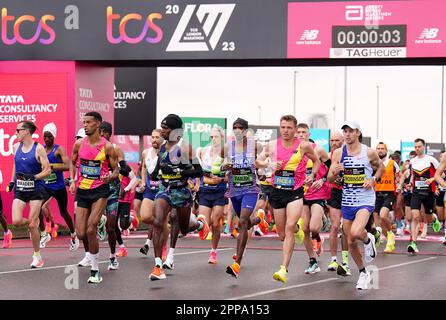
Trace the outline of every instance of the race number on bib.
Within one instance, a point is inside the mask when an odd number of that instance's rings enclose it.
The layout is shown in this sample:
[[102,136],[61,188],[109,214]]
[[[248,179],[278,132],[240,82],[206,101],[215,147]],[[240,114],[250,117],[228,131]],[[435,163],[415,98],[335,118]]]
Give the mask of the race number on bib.
[[23,180],[17,179],[16,182],[16,189],[20,191],[33,191],[35,187],[35,181],[29,180]]
[[294,188],[295,182],[294,171],[282,170],[278,170],[275,172],[274,179],[274,186],[279,189],[286,190],[293,190]]
[[82,177],[88,179],[92,180],[96,180],[100,179],[101,167],[101,161],[99,160],[89,160],[81,159],[80,162],[80,170]]
[[234,187],[239,187],[250,186],[254,185],[253,177],[252,176],[252,172],[250,168],[241,169],[237,169],[233,168],[232,171],[232,180]]
[[344,185],[349,188],[362,188],[366,178],[365,172],[365,168],[345,168],[344,173]]
[[415,181],[415,188],[418,189],[427,189],[429,186],[426,182],[425,180],[419,180]]
[[44,179],[45,184],[52,184],[57,182],[57,177],[55,172],[53,170],[50,175]]

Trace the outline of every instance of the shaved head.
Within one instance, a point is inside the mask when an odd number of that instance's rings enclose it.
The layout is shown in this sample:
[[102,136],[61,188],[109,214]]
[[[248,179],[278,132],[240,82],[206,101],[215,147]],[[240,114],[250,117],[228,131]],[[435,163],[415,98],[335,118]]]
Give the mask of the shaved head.
[[335,150],[339,148],[343,145],[344,141],[344,139],[343,134],[339,131],[333,131],[331,132],[330,141],[330,148],[331,150]]

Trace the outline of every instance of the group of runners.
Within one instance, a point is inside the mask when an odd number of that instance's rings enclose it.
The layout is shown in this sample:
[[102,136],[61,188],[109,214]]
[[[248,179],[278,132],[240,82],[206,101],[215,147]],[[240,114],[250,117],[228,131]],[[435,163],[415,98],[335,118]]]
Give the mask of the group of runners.
[[[442,157],[440,162],[425,153],[425,140],[415,139],[415,149],[409,161],[402,162],[399,153],[389,156],[386,144],[382,141],[373,149],[361,143],[362,133],[358,123],[350,120],[331,133],[329,154],[311,140],[309,126],[290,115],[281,116],[278,138],[260,145],[250,133],[248,122],[240,117],[232,125],[233,134],[225,142],[225,132],[219,127],[211,129],[209,146],[195,150],[183,138],[183,122],[178,115],[170,114],[163,119],[159,128],[152,131],[152,146],[142,152],[139,172],[135,172],[125,160],[122,148],[111,142],[112,126],[95,111],[84,115],[84,126],[78,133],[69,159],[65,148],[55,143],[57,128],[52,122],[43,128],[44,146],[34,141],[32,135],[37,129],[33,122],[23,121],[17,124],[13,174],[6,190],[14,193],[12,208],[12,222],[14,226],[28,225],[34,251],[31,268],[42,268],[44,264],[40,250],[52,238],[43,221],[51,219],[50,201],[56,199],[60,213],[70,231],[69,251],[78,250],[81,241],[86,254],[78,266],[92,268],[88,283],[101,283],[102,278],[99,268],[99,241],[107,237],[110,250],[109,270],[119,269],[118,257],[126,256],[127,252],[121,235],[136,218],[131,213],[133,209],[149,227],[146,241],[139,251],[146,256],[153,247],[154,265],[148,277],[152,280],[166,280],[166,269],[174,270],[174,253],[178,237],[196,231],[202,241],[211,236],[211,248],[208,264],[218,264],[217,251],[228,202],[238,218],[238,231],[236,251],[225,272],[236,278],[241,275],[240,267],[252,228],[265,235],[270,229],[266,212],[271,211],[279,239],[283,242],[282,258],[277,271],[272,274],[273,279],[286,284],[294,246],[303,242],[310,262],[304,273],[311,274],[322,271],[317,258],[323,254],[323,237],[319,234],[328,217],[331,225],[329,236],[330,260],[326,270],[345,276],[351,275],[349,254],[360,271],[356,289],[370,289],[371,277],[365,265],[375,259],[382,237],[386,239],[385,254],[395,251],[395,236],[392,226],[396,221],[396,235],[402,235],[407,229],[410,234],[407,252],[417,253],[420,223],[425,233],[430,222],[435,232],[439,232],[444,221],[444,210],[446,157]],[[12,236],[0,207],[0,223],[4,231],[3,248],[11,247]],[[68,211],[67,186],[75,198],[74,221]],[[22,212],[29,203],[29,217],[24,219]],[[337,262],[339,241],[341,244],[341,262]],[[64,179],[63,171],[69,171],[69,178]]]

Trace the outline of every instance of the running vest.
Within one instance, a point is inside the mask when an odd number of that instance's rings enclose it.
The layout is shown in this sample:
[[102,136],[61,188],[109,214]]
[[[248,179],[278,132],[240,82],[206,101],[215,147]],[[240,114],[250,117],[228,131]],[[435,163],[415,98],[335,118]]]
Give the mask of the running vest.
[[126,192],[125,189],[130,183],[132,179],[130,176],[126,177],[120,174],[119,173],[120,189],[119,198],[119,202],[124,203],[132,203],[132,202],[134,198],[135,194],[134,190],[130,190]]
[[105,149],[106,139],[101,137],[98,145],[94,147],[89,146],[87,137],[83,138],[79,152],[79,188],[85,190],[95,189],[105,184],[100,177],[108,175],[109,171],[109,162],[106,155]]
[[22,192],[32,192],[34,191],[43,185],[43,181],[39,180],[25,180],[23,174],[31,174],[35,175],[39,174],[42,170],[41,164],[36,160],[36,154],[37,142],[34,142],[32,148],[26,153],[22,152],[23,143],[20,143],[18,148],[14,157],[15,163],[15,170],[16,174],[15,179],[15,190]]
[[229,185],[228,194],[230,198],[249,193],[259,193],[259,189],[256,183],[255,150],[255,141],[252,139],[247,139],[247,151],[240,152],[236,152],[235,141],[233,139],[229,145],[229,152],[228,152],[232,166],[228,176]]
[[[342,189],[343,177],[337,177],[334,182],[330,183],[330,187],[333,189],[343,190]],[[330,157],[331,161],[333,157],[333,152],[336,150],[331,150]]]
[[428,155],[424,155],[423,158],[416,157],[410,160],[410,162],[413,174],[413,179],[414,183],[413,190],[414,193],[418,193],[435,192],[435,184],[431,183],[429,186],[425,181],[435,176],[436,169],[439,164],[436,159]]
[[396,172],[395,167],[395,163],[393,159],[387,159],[388,161],[387,165],[386,165],[384,174],[381,177],[380,182],[376,182],[375,187],[375,191],[378,192],[395,192],[396,190],[395,174]]
[[294,145],[288,149],[284,148],[281,137],[277,141],[277,152],[276,150],[277,161],[283,163],[279,169],[274,171],[272,177],[273,187],[282,190],[296,190],[301,187],[302,187],[305,181],[305,175],[306,163],[300,149],[301,143],[301,139],[296,139]]
[[[304,196],[305,200],[322,200],[329,199],[330,197],[330,188],[329,184],[326,180],[320,189],[314,189],[311,185],[308,189]],[[315,181],[323,178],[327,173],[329,169],[327,167],[324,163],[321,163],[315,179],[313,180]],[[311,159],[308,161],[312,163]]]
[[212,147],[206,147],[204,153],[203,157],[201,160],[201,164],[204,174],[204,176],[200,178],[200,189],[212,191],[216,190],[221,191],[226,190],[227,183],[223,181],[217,184],[212,184],[212,178],[205,176],[211,174],[220,178],[224,179],[226,173],[221,171],[221,166],[223,162],[223,157],[218,156],[212,159],[211,152]]
[[[63,172],[61,171],[57,171],[51,170],[51,174],[48,177],[44,178],[45,188],[55,191],[65,189],[65,185]],[[59,145],[54,145],[50,152],[47,154],[48,158],[50,164],[57,163],[62,163],[62,161],[57,157],[55,155],[56,150],[59,148]]]
[[146,167],[147,174],[146,179],[146,188],[150,188],[150,189],[153,193],[157,193],[159,188],[159,181],[152,181],[150,177],[156,166],[158,159],[158,155],[152,158],[152,151],[154,150],[152,146],[148,151],[145,159],[144,159]]
[[344,166],[343,180],[342,197],[341,206],[348,207],[371,206],[375,206],[375,192],[373,188],[365,189],[363,185],[366,179],[372,178],[373,170],[367,155],[368,147],[365,145],[361,144],[361,151],[359,155],[353,156],[348,155],[347,149],[347,145],[343,145],[341,162]]
[[159,154],[159,161],[161,169],[161,183],[166,186],[177,188],[187,187],[188,179],[187,177],[182,177],[180,173],[166,174],[168,173],[162,173],[162,167],[168,167],[174,170],[181,169],[192,169],[192,165],[189,163],[185,165],[181,163],[181,147],[177,143],[174,147],[170,152],[166,150],[166,143],[161,146]]

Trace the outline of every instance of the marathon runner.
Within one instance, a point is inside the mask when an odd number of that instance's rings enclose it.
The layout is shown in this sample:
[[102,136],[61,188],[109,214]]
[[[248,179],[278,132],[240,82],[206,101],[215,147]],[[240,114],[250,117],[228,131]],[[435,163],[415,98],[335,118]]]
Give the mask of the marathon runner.
[[[68,201],[68,197],[63,172],[69,170],[70,162],[64,147],[58,145],[54,142],[57,132],[57,126],[53,123],[49,123],[43,127],[43,136],[45,144],[45,150],[47,154],[51,169],[51,174],[44,179],[44,191],[45,189],[42,211],[44,212],[49,210],[50,203],[52,198],[56,199],[60,213],[70,231],[70,245],[69,250],[72,251],[77,250],[79,246],[79,240],[77,239],[73,221],[67,209]],[[48,213],[43,215],[48,217]]]
[[[280,138],[271,142],[269,147],[271,160],[273,160],[274,171],[271,179],[274,189],[271,194],[270,200],[274,211],[274,216],[279,237],[283,244],[283,256],[282,263],[279,270],[273,274],[273,279],[286,283],[287,279],[288,270],[295,244],[295,239],[296,225],[302,214],[304,193],[303,188],[304,184],[308,185],[312,185],[320,167],[320,161],[311,144],[296,137],[297,131],[297,119],[291,115],[286,115],[281,117],[280,122]],[[312,172],[306,177],[306,162],[305,157],[313,161],[313,165]],[[259,161],[265,161],[266,157],[265,151],[259,155]]]
[[[70,168],[70,191],[73,195],[76,192],[77,209],[76,207],[76,229],[78,237],[82,240],[88,249],[86,255],[91,264],[91,275],[87,283],[99,283],[103,281],[99,271],[99,245],[97,237],[97,226],[105,209],[110,191],[109,183],[118,177],[117,156],[113,145],[104,138],[100,136],[99,129],[102,122],[102,116],[96,112],[89,112],[84,115],[84,126],[86,137],[76,141],[73,148],[72,157]],[[79,178],[77,182],[77,189],[76,191],[75,176],[76,166],[79,161]],[[110,175],[110,167],[112,171]]]
[[[12,230],[9,230],[7,222],[5,217],[3,213],[3,205],[1,197],[0,198],[0,223],[3,229],[4,234],[2,247],[3,249],[10,248],[12,245],[12,241],[13,235],[11,231]],[[3,181],[2,171],[0,169],[0,186],[2,185]]]
[[152,180],[158,178],[159,173],[161,175],[158,193],[155,198],[153,241],[155,254],[155,265],[150,276],[150,280],[159,280],[166,279],[163,269],[162,255],[163,237],[169,212],[175,208],[178,216],[180,230],[184,236],[189,232],[195,230],[199,230],[199,235],[202,240],[206,239],[209,229],[207,224],[203,215],[199,215],[194,226],[191,229],[189,224],[191,211],[192,199],[187,179],[201,177],[203,173],[200,165],[191,146],[184,142],[180,147],[179,142],[183,134],[183,123],[180,117],[174,114],[170,114],[161,121],[161,135],[167,142],[161,146],[156,167],[151,175]]
[[[432,226],[435,233],[441,231],[441,224],[438,220],[437,216],[434,212],[435,200],[435,184],[433,183],[435,180],[434,176],[439,163],[435,158],[425,154],[425,140],[418,138],[413,142],[417,156],[410,160],[410,167],[412,179],[413,192],[411,202],[410,204],[412,216],[411,231],[411,240],[407,248],[409,253],[418,253],[417,240],[419,228],[421,206],[423,205],[426,216],[427,223],[433,222]],[[427,229],[427,224],[423,227]]]
[[[445,173],[446,175],[446,153],[442,152],[440,159],[440,162],[435,174],[435,179],[437,183],[439,188],[446,190]],[[446,245],[446,227],[445,229],[445,237],[442,245]],[[446,194],[443,201],[446,202]],[[444,219],[444,214],[443,217]]]
[[334,182],[340,175],[343,176],[342,197],[342,202],[341,209],[343,217],[342,223],[344,232],[348,238],[348,244],[350,252],[358,268],[360,273],[356,288],[360,290],[368,289],[371,282],[370,275],[364,266],[363,260],[357,244],[357,240],[363,241],[365,250],[365,260],[367,263],[373,261],[377,254],[375,246],[375,236],[366,231],[366,227],[373,212],[376,199],[374,189],[375,182],[380,179],[385,169],[376,151],[359,142],[359,137],[361,133],[359,125],[353,121],[348,121],[343,124],[342,129],[344,134],[345,144],[342,148],[335,150],[333,154],[332,163],[328,177],[329,182]]
[[[8,186],[7,191],[11,192],[14,188],[14,198],[12,206],[12,218],[14,226],[28,225],[34,250],[33,259],[31,264],[31,268],[39,268],[43,267],[44,263],[40,253],[40,244],[39,217],[43,199],[44,188],[42,180],[49,175],[51,171],[47,155],[43,146],[33,140],[32,135],[37,129],[34,123],[30,121],[22,121],[17,124],[16,133],[17,143],[13,145],[14,164],[11,181]],[[30,211],[28,219],[23,218],[23,212],[28,202]]]
[[236,214],[239,218],[236,256],[233,263],[225,269],[227,273],[236,278],[240,276],[240,266],[247,243],[248,239],[248,230],[260,223],[265,226],[268,226],[264,213],[260,212],[254,213],[259,192],[257,184],[256,169],[255,163],[257,152],[260,150],[253,137],[248,137],[248,123],[245,119],[237,118],[233,124],[233,128],[234,138],[226,143],[224,150],[226,157],[223,165],[223,169],[228,171],[228,189],[227,196],[230,198],[232,206]]

